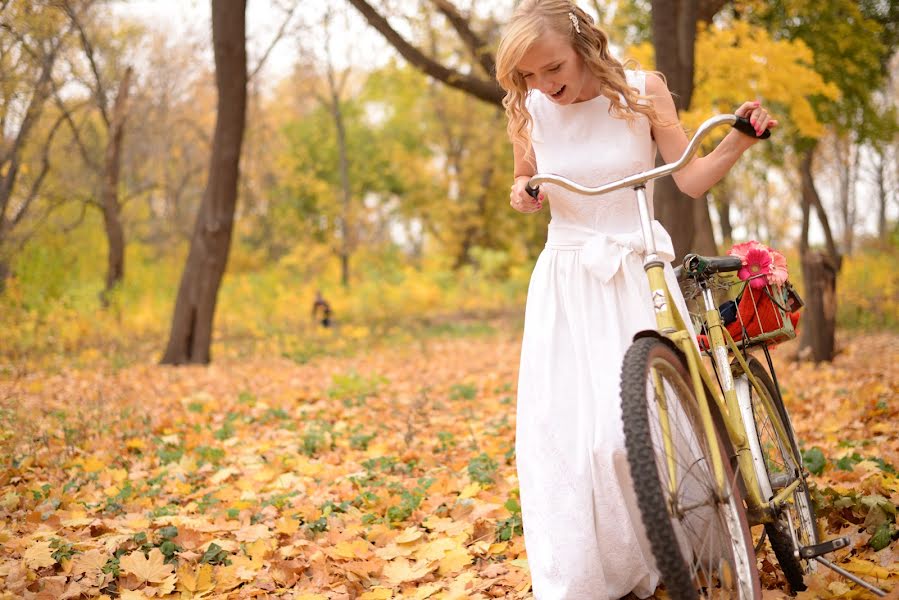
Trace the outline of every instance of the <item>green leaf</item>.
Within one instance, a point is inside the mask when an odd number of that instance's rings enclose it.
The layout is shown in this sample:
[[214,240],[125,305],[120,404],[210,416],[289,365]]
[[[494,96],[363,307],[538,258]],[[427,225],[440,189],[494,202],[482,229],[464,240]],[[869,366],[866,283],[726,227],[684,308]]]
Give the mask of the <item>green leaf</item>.
[[879,526],[869,541],[869,545],[876,551],[884,549],[891,543],[893,536],[897,533],[892,523],[886,522]]
[[804,464],[812,474],[819,475],[822,473],[826,464],[826,459],[822,450],[818,447],[814,447],[810,449],[802,452],[803,460]]

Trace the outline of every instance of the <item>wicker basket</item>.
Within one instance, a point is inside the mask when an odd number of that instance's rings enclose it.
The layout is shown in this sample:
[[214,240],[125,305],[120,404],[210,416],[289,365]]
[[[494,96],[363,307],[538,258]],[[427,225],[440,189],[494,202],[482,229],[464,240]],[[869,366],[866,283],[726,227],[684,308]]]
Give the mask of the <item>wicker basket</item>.
[[[726,328],[737,343],[744,346],[763,344],[772,345],[795,338],[800,308],[804,305],[790,282],[783,285],[766,284],[760,287],[752,287],[749,280],[741,280],[732,274],[714,276],[709,282],[713,297]],[[700,345],[704,349],[708,348],[704,315],[705,311],[701,291],[694,281],[688,279],[680,284]]]

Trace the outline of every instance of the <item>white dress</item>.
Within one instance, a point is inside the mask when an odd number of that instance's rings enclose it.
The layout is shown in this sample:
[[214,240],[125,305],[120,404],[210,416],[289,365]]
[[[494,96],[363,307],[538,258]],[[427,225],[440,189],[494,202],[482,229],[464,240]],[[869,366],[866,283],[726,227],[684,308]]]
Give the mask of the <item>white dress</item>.
[[[552,215],[546,246],[535,265],[528,292],[518,387],[516,449],[525,542],[536,600],[613,600],[632,592],[643,598],[652,594],[659,580],[639,514],[626,461],[619,395],[620,366],[635,332],[656,327],[648,284],[642,266],[643,246],[634,191],[627,189],[596,197],[581,196],[552,185],[544,185]],[[528,97],[528,108],[533,118],[532,141],[539,173],[554,173],[593,186],[654,167],[656,149],[647,119],[641,116],[632,124],[608,114],[609,101],[603,97],[561,107],[536,90]],[[664,261],[674,260],[670,237],[658,222],[653,222],[657,252]],[[629,84],[645,92],[645,73],[627,72]],[[686,314],[671,267],[667,264],[668,285]]]

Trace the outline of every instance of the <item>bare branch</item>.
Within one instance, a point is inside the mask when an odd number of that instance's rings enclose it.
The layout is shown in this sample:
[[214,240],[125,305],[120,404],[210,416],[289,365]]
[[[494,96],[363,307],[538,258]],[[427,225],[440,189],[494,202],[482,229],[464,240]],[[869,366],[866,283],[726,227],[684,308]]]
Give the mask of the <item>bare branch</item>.
[[299,0],[296,0],[292,6],[288,11],[274,38],[273,38],[255,67],[253,68],[248,77],[248,82],[252,81],[257,74],[262,68],[269,57],[273,49],[283,37],[291,20],[299,5]]
[[[100,167],[99,163],[93,160],[89,151],[81,138],[80,129],[75,123],[71,113],[72,113],[62,100],[57,89],[54,89],[54,98],[57,106],[61,112],[69,127],[75,142],[78,147],[84,161],[93,171],[99,171]],[[75,106],[75,110],[79,109],[87,105],[87,101]]]
[[450,0],[431,0],[432,4],[445,16],[456,31],[471,54],[488,76],[493,77],[495,73],[495,63],[494,58],[483,38],[474,32],[471,28],[469,20],[462,15]]
[[110,119],[107,113],[107,99],[98,65],[95,58],[94,48],[87,36],[86,32],[74,10],[67,0],[62,4],[71,22],[77,30],[86,56],[90,65],[95,81],[94,93],[96,97],[96,102],[102,118],[108,129],[110,123]]
[[419,49],[412,45],[401,36],[380,13],[365,0],[348,0],[373,27],[412,65],[432,77],[490,104],[501,106],[505,93],[496,81],[477,78],[448,68],[422,53]]
[[40,171],[32,184],[29,192],[18,211],[11,219],[12,226],[18,225],[21,221],[39,192],[45,178],[50,169],[49,155],[53,140],[64,119],[64,115],[60,115],[52,126],[45,143],[43,147]]

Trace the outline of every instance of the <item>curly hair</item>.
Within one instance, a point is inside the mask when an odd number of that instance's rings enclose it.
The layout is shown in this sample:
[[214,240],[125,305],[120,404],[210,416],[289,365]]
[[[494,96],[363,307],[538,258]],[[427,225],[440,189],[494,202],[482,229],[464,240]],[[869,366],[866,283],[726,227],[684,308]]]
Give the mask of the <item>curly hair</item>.
[[641,114],[654,125],[665,125],[646,96],[627,84],[624,66],[610,54],[607,35],[596,25],[591,17],[570,0],[523,0],[516,9],[504,32],[497,51],[496,68],[497,81],[506,92],[503,103],[508,120],[507,130],[511,141],[529,150],[531,146],[530,131],[532,120],[524,102],[530,89],[516,66],[522,57],[545,31],[551,30],[568,37],[572,46],[601,85],[601,94],[610,100],[609,114],[632,122]]

